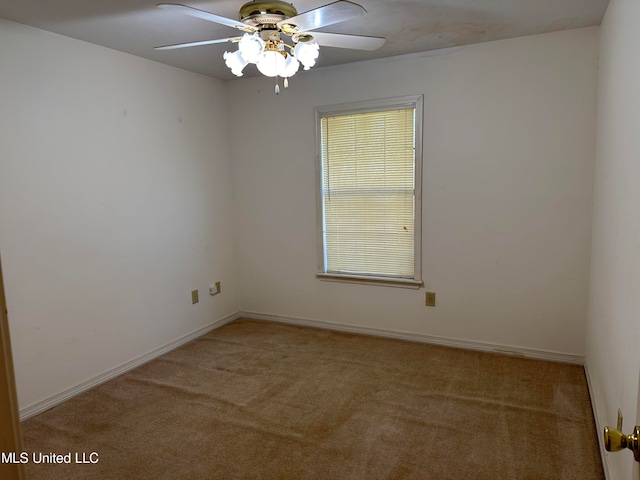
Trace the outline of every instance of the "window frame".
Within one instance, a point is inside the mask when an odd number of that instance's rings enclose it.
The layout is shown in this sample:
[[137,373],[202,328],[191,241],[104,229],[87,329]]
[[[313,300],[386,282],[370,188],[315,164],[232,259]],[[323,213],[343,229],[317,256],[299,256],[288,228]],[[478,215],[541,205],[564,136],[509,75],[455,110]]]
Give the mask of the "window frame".
[[[317,265],[316,278],[325,281],[380,285],[395,287],[418,289],[423,286],[422,275],[422,174],[423,152],[423,95],[411,95],[315,107],[315,137],[316,211],[317,245]],[[323,228],[324,223],[322,189],[323,172],[322,157],[322,145],[321,122],[324,117],[384,111],[411,108],[415,109],[415,125],[414,192],[414,278],[404,278],[368,275],[358,275],[335,273],[327,273],[324,268],[325,262],[325,252]]]

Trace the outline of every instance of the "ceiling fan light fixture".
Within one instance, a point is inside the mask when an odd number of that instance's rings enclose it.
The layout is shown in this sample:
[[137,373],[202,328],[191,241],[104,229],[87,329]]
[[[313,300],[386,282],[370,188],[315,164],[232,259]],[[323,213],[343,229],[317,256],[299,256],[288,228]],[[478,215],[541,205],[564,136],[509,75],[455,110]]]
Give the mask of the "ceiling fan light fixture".
[[223,55],[224,60],[227,67],[230,68],[233,74],[239,77],[243,75],[242,71],[248,63],[243,57],[240,50],[232,52],[225,51]]
[[[315,65],[319,54],[319,43],[324,46],[365,50],[374,50],[381,47],[385,40],[381,37],[371,37],[314,31],[324,27],[366,14],[365,8],[351,0],[334,0],[330,3],[299,14],[294,6],[286,0],[251,0],[244,4],[239,10],[239,21],[185,5],[162,3],[158,7],[175,11],[197,18],[231,27],[241,31],[245,35],[220,39],[192,42],[154,47],[158,50],[168,50],[229,42],[238,44],[238,50],[234,52],[225,51],[223,57],[226,65],[235,76],[243,76],[243,69],[250,63],[256,65],[260,73],[269,77],[276,77],[276,93],[279,92],[278,77],[283,77],[285,89],[288,84],[288,78],[293,76],[299,69],[301,64],[306,71]],[[282,35],[288,36],[290,40],[283,40]]]
[[250,35],[250,34],[245,33],[239,42],[238,47],[244,60],[250,63],[256,63],[260,58],[264,52],[265,48],[265,41],[256,33]]
[[311,41],[313,42],[303,42],[297,43],[294,49],[293,53],[296,58],[303,66],[304,70],[308,70],[315,65],[317,59],[319,55],[319,46],[317,42]]

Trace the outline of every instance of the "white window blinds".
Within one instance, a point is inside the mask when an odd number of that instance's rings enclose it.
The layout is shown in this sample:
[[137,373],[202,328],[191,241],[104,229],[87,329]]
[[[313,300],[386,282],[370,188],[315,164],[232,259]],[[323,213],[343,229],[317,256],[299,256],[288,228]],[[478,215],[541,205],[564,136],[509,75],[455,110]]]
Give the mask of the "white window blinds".
[[415,273],[415,175],[416,169],[415,108],[399,108],[372,112],[325,116],[321,118],[320,133],[322,220],[323,224],[324,272],[331,273],[414,279]]

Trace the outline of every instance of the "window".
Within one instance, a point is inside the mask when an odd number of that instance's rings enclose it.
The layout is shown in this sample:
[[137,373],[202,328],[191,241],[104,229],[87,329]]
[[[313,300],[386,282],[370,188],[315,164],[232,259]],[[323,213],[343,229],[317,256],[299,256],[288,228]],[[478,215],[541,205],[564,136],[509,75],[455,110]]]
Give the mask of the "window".
[[318,277],[327,280],[361,282],[418,288],[422,285],[421,274],[421,192],[422,96],[410,96],[367,102],[316,108],[317,146],[318,234],[319,238]]

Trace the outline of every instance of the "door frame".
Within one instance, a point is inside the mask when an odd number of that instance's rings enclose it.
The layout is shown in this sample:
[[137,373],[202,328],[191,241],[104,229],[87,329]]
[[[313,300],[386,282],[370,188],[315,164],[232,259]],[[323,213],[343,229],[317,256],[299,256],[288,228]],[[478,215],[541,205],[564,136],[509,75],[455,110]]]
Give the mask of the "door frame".
[[[8,432],[4,429],[0,436],[0,452],[15,452],[17,462],[22,451],[22,440],[19,417],[19,409],[17,397],[9,332],[8,315],[2,273],[2,266],[0,261],[0,424],[9,426]],[[22,480],[26,478],[23,464],[17,463],[0,463],[0,477],[9,480]]]

